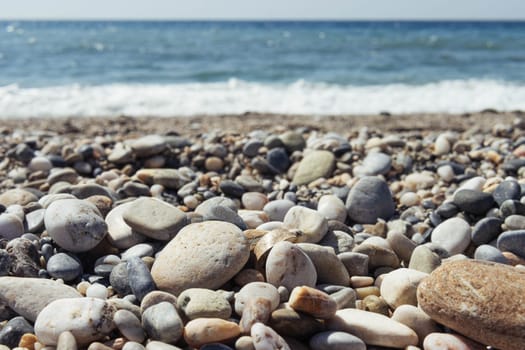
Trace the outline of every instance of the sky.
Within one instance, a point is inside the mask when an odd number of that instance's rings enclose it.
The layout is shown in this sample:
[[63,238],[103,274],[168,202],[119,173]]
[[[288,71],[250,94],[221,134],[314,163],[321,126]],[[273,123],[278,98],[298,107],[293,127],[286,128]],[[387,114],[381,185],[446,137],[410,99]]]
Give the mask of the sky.
[[512,20],[525,19],[525,0],[113,0],[112,0],[1,0],[0,5],[0,19],[217,19],[368,19],[480,19],[497,19]]

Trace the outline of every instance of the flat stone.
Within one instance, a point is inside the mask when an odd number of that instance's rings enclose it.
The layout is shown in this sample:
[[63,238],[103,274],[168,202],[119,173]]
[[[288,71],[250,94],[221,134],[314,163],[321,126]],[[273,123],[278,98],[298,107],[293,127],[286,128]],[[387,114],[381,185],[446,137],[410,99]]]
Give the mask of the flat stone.
[[408,346],[418,344],[418,336],[412,329],[386,316],[379,314],[356,309],[343,309],[337,311],[335,316],[326,323],[329,330],[349,332],[362,340],[368,345],[372,345],[396,348],[404,348]]
[[434,320],[480,343],[502,349],[517,350],[522,348],[522,341],[525,337],[525,329],[522,315],[525,313],[525,306],[521,301],[521,297],[525,292],[525,272],[521,270],[501,264],[471,260],[465,260],[445,263],[419,285],[417,294],[419,307]]
[[295,287],[292,291],[288,302],[290,307],[297,311],[303,312],[319,319],[328,319],[332,317],[337,310],[337,303],[327,294],[314,288],[306,286],[301,286],[299,287]]
[[222,180],[219,185],[219,190],[227,196],[235,198],[240,198],[245,193],[245,189],[239,184],[231,180]]
[[497,247],[500,251],[504,252],[506,251],[511,252],[522,258],[525,258],[525,230],[516,230],[514,231],[507,231],[502,233],[498,238],[497,243]]
[[164,151],[167,146],[166,141],[163,136],[155,135],[148,135],[143,137],[133,140],[129,142],[130,146],[135,154],[140,157],[146,157],[158,154]]
[[0,236],[8,240],[19,237],[24,233],[24,226],[22,221],[17,215],[10,213],[2,213],[0,216]]
[[92,204],[86,201],[75,199],[66,199],[54,202],[46,209],[44,220],[46,229],[48,233],[60,247],[72,252],[84,252],[93,248],[100,243],[107,233],[108,228],[98,209]]
[[351,189],[346,202],[346,206],[348,210],[348,215],[351,220],[357,223],[368,224],[372,224],[376,222],[378,218],[387,219],[394,215],[395,211],[394,202],[387,184],[384,180],[376,177],[367,176],[360,179]]
[[174,206],[157,199],[149,197],[142,197],[130,203],[133,205],[127,206],[123,212],[122,217],[125,223],[133,230],[145,236],[158,240],[166,241],[171,239],[179,232],[181,228],[188,224],[188,220],[186,214]]
[[201,213],[203,220],[208,221],[218,221],[227,222],[232,224],[238,227],[242,230],[246,230],[247,226],[240,215],[235,211],[230,208],[221,206],[212,206],[214,207],[209,207],[207,211],[202,214]]
[[402,233],[395,231],[389,231],[387,234],[387,241],[392,248],[392,249],[400,259],[406,263],[409,262],[411,257],[414,250],[417,246],[417,244]]
[[437,180],[435,174],[430,172],[424,171],[419,173],[418,172],[407,175],[404,181],[407,189],[409,189],[413,191],[421,189],[426,189],[430,188],[436,184]]
[[131,149],[126,147],[120,146],[121,147],[116,147],[112,149],[111,153],[108,155],[108,159],[111,163],[120,164],[125,164],[133,161],[133,153]]
[[45,209],[37,209],[25,215],[25,219],[27,228],[27,232],[34,233],[38,233],[44,230],[44,221]]
[[350,277],[344,265],[335,253],[334,249],[330,247],[324,247],[316,244],[308,243],[298,243],[297,246],[299,246],[304,253],[312,260],[317,272],[318,283],[323,283],[348,286],[350,279]]
[[158,184],[163,186],[167,188],[176,190],[180,188],[184,185],[192,181],[194,174],[180,169],[158,168],[159,169],[151,168],[144,168],[136,172],[135,176],[146,184],[149,185]]
[[507,180],[502,182],[497,186],[492,195],[499,207],[506,200],[512,199],[513,200],[519,200],[521,196],[521,188],[520,184],[516,181],[511,180]]
[[240,334],[240,328],[236,323],[217,318],[200,318],[188,322],[184,329],[184,338],[187,344],[192,347],[199,348],[203,345],[216,342],[220,342],[238,337]]
[[76,259],[69,255],[65,253],[57,253],[51,257],[47,263],[46,268],[51,277],[63,279],[65,281],[71,281],[79,277],[82,273],[82,266],[80,262]]
[[469,224],[463,219],[455,217],[447,220],[438,225],[433,231],[431,235],[431,240],[432,242],[441,246],[451,255],[462,253],[467,248],[471,241],[471,229]]
[[177,299],[177,306],[189,320],[200,318],[218,318],[227,319],[231,316],[232,310],[228,301],[222,294],[212,290],[203,288],[190,288],[182,292]]
[[249,157],[255,157],[258,153],[260,148],[264,145],[262,141],[258,140],[248,140],[243,146],[242,150],[243,154]]
[[372,270],[378,267],[386,266],[396,268],[399,266],[400,262],[399,258],[391,248],[389,244],[385,239],[376,236],[372,236],[364,241],[353,249],[353,252],[358,253],[365,254],[369,257],[368,266],[369,269]]
[[307,153],[299,164],[299,165],[292,181],[295,185],[302,185],[307,184],[319,178],[329,178],[335,165],[335,157],[332,152],[327,151],[317,150]]
[[417,298],[416,294],[419,283],[429,275],[426,273],[405,268],[401,268],[393,271],[383,276],[380,289],[381,295],[391,308],[394,310],[401,306],[406,304],[416,306],[417,304]]
[[322,215],[328,220],[336,220],[344,223],[346,219],[347,215],[347,210],[342,200],[334,195],[323,195],[319,200],[318,204],[317,211]]
[[295,206],[290,208],[286,214],[283,221],[285,227],[299,230],[304,234],[300,237],[302,241],[310,243],[316,243],[320,241],[328,231],[328,224],[323,215],[316,211],[302,206]]
[[11,275],[21,277],[37,277],[40,266],[39,254],[33,242],[28,239],[22,238],[14,238],[7,244],[6,249],[9,255],[9,259],[4,260],[4,263],[10,263],[9,270]]
[[468,213],[479,215],[484,215],[489,209],[493,207],[495,203],[494,199],[491,194],[479,191],[465,189],[459,191],[455,193],[454,198],[454,203],[462,210]]
[[436,331],[435,333],[431,333],[424,339],[423,346],[424,350],[439,350],[443,349],[460,350],[485,350],[486,347],[472,341],[460,335],[455,334],[443,333],[439,333]]
[[146,240],[145,236],[135,231],[124,221],[123,216],[124,212],[128,210],[134,204],[130,202],[126,202],[115,207],[107,214],[105,220],[108,230],[108,239],[111,244],[117,248],[122,249],[127,249]]
[[23,189],[11,189],[7,190],[0,194],[0,205],[7,207],[11,205],[16,204],[24,206],[32,202],[38,201],[38,199],[33,193]]
[[203,217],[207,215],[211,208],[218,207],[226,207],[230,209],[235,212],[236,212],[238,208],[233,200],[227,197],[214,197],[204,201],[195,208],[195,212]]
[[52,280],[36,278],[4,277],[0,277],[0,298],[12,309],[18,314],[30,321],[34,322],[39,314],[44,308],[48,304],[56,300],[66,298],[76,298],[82,296],[72,287]]
[[232,224],[226,222],[212,221],[190,224],[182,229],[166,246],[159,254],[152,267],[152,276],[159,289],[178,295],[184,290],[190,288],[218,288],[236,275],[244,266],[248,260],[250,251],[249,244],[239,228]]
[[[268,204],[268,200],[267,196],[261,193],[257,192],[247,192],[242,195],[241,200],[242,203],[245,209],[250,210],[263,210],[263,209],[267,202]],[[293,202],[292,205],[293,207]],[[284,214],[283,217],[284,219]]]
[[39,313],[34,326],[36,335],[41,343],[48,345],[56,345],[58,341],[58,336],[65,331],[70,331],[74,336],[79,345],[85,345],[102,338],[114,329],[113,316],[116,311],[114,307],[102,300],[94,298],[73,298],[69,299],[59,299],[54,301],[49,304]]
[[174,344],[182,337],[184,326],[182,321],[174,305],[168,302],[161,302],[152,306],[151,306],[144,311],[142,315],[142,326],[150,339],[164,342],[170,344]]
[[[328,224],[329,228],[327,233],[324,236],[322,240],[317,243],[320,245],[325,246],[333,248],[336,254],[347,252],[351,252],[354,246],[354,239],[352,235],[344,231],[339,230],[337,226],[332,225],[335,221],[329,221]],[[340,223],[337,220],[336,223]]]
[[525,216],[521,215],[510,215],[505,218],[504,222],[506,230],[521,230],[525,229]]
[[500,219],[495,217],[487,217],[480,220],[476,223],[472,229],[472,242],[477,245],[487,244],[498,237],[502,230],[501,226],[504,222]]
[[314,287],[317,280],[317,273],[314,265],[310,258],[297,246],[287,241],[282,241],[275,244],[270,252],[266,261],[266,277],[267,281],[277,287],[284,286],[290,291],[297,286],[304,285]]
[[[305,140],[301,134],[294,131],[287,131],[279,136],[278,138],[283,146],[284,145],[288,152],[301,151],[305,148],[306,144]],[[268,145],[266,140],[264,144]]]
[[322,332],[315,335],[310,339],[309,344],[312,349],[321,350],[366,350],[367,348],[365,343],[359,338],[351,334],[345,332],[335,331],[325,331],[327,332]]

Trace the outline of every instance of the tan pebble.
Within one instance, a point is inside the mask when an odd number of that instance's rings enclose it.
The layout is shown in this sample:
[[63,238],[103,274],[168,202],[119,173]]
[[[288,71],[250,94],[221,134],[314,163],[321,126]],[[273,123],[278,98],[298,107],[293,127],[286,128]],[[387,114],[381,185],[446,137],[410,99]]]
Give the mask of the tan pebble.
[[64,331],[59,335],[57,343],[56,350],[76,350],[77,348],[77,343],[75,338],[73,334],[69,331]]
[[359,288],[371,286],[374,284],[374,278],[369,276],[352,276],[350,279],[350,283],[351,287],[355,288]]
[[497,164],[501,163],[502,159],[502,157],[500,154],[493,150],[489,150],[486,155],[486,158],[490,161],[495,164]]
[[87,291],[87,290],[91,285],[90,283],[86,281],[81,281],[77,286],[77,291],[83,295],[85,296]]
[[211,157],[206,158],[205,162],[204,166],[205,165],[206,170],[211,171],[218,171],[222,169],[224,165],[224,163],[222,159],[218,157],[213,156]]
[[372,295],[380,296],[380,290],[378,287],[372,286],[367,287],[357,288],[355,289],[358,299],[363,299],[367,297],[365,296]]
[[88,350],[113,350],[111,347],[107,346],[102,343],[98,342],[92,342],[87,349]]
[[364,310],[380,314],[387,316],[389,316],[389,307],[385,300],[381,297],[380,297],[373,295],[369,295],[362,301],[363,307]]
[[141,314],[148,308],[159,303],[164,302],[168,302],[176,306],[177,304],[177,297],[170,293],[162,291],[153,291],[145,295],[141,302],[140,306]]
[[253,343],[253,339],[250,337],[252,336],[240,336],[235,343],[235,349],[238,350],[255,350],[254,344]]
[[262,273],[255,269],[245,269],[240,272],[234,277],[234,282],[241,287],[249,283],[254,282],[264,282],[264,276]]
[[439,328],[435,321],[434,321],[423,311],[416,306],[408,305],[402,305],[395,310],[392,315],[392,319],[397,321],[407,326],[412,329],[417,333],[421,345],[427,335],[434,332],[438,332]]
[[405,268],[401,268],[393,271],[385,275],[381,284],[380,291],[382,296],[393,310],[404,304],[407,304],[417,306],[417,295],[416,297],[417,288],[421,281],[429,275],[419,271]]
[[332,317],[337,310],[337,304],[335,300],[331,298],[328,294],[314,288],[306,286],[301,286],[293,289],[289,299],[289,304],[294,310],[303,312],[311,315],[317,318],[324,319]]
[[253,340],[254,346],[256,350],[268,350],[272,349],[285,350],[291,350],[291,349],[284,339],[270,327],[268,327],[261,323],[257,323],[252,326],[251,332],[251,336]]
[[26,348],[30,350],[34,350],[34,345],[37,341],[37,337],[33,334],[31,333],[27,333],[23,335],[22,336],[19,342],[19,347]]
[[413,206],[418,205],[421,199],[416,193],[412,192],[406,192],[400,197],[400,201],[399,199],[401,205],[409,207]]
[[432,333],[425,337],[423,344],[423,350],[440,350],[444,349],[449,350],[485,350],[486,347],[478,343],[476,343],[462,336],[453,334],[443,333]]
[[511,252],[502,252],[503,256],[504,255],[508,262],[508,264],[513,266],[520,265],[525,265],[525,259],[522,258],[518,256]]
[[203,345],[209,343],[220,342],[238,337],[241,333],[240,328],[236,323],[217,318],[199,318],[191,321],[187,323],[184,329],[184,338],[188,345],[198,348]]
[[272,310],[271,301],[265,298],[258,297],[248,300],[244,307],[239,325],[242,333],[247,334],[250,332],[252,326],[257,322],[266,323],[270,317]]

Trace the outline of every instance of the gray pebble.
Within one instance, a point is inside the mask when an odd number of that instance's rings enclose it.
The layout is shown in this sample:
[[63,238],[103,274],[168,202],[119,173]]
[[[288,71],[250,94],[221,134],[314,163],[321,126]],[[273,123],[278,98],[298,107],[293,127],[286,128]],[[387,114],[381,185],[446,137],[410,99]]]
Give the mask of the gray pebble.
[[183,331],[183,323],[176,310],[174,305],[168,302],[162,302],[146,309],[142,315],[142,325],[151,340],[157,340],[171,344],[171,343],[175,343],[181,338]]
[[46,268],[50,276],[57,278],[63,279],[65,281],[70,281],[74,280],[79,277],[82,273],[82,266],[78,260],[71,256],[65,253],[59,253],[54,255],[48,260]]
[[131,257],[127,262],[127,272],[129,283],[131,290],[138,300],[142,300],[145,295],[152,291],[156,289],[155,283],[148,268],[142,259],[135,257]]

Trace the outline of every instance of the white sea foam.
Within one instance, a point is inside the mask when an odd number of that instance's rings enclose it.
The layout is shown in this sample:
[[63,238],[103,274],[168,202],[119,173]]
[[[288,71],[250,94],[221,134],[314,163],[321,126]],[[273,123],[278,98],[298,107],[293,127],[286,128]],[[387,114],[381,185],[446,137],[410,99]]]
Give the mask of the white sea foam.
[[84,86],[76,85],[35,88],[24,88],[14,85],[0,87],[0,118],[13,117],[108,116],[124,115],[135,116],[187,116],[201,114],[218,114],[243,113],[247,111],[298,114],[334,115],[339,114],[371,114],[386,111],[394,113],[441,112],[457,113],[478,111],[488,108],[500,110],[525,110],[525,85],[491,80],[457,80],[419,85],[395,84],[371,86],[345,86],[299,81],[292,84],[268,84],[248,82],[232,79],[227,82],[213,83],[149,84],[114,84],[98,86]]

